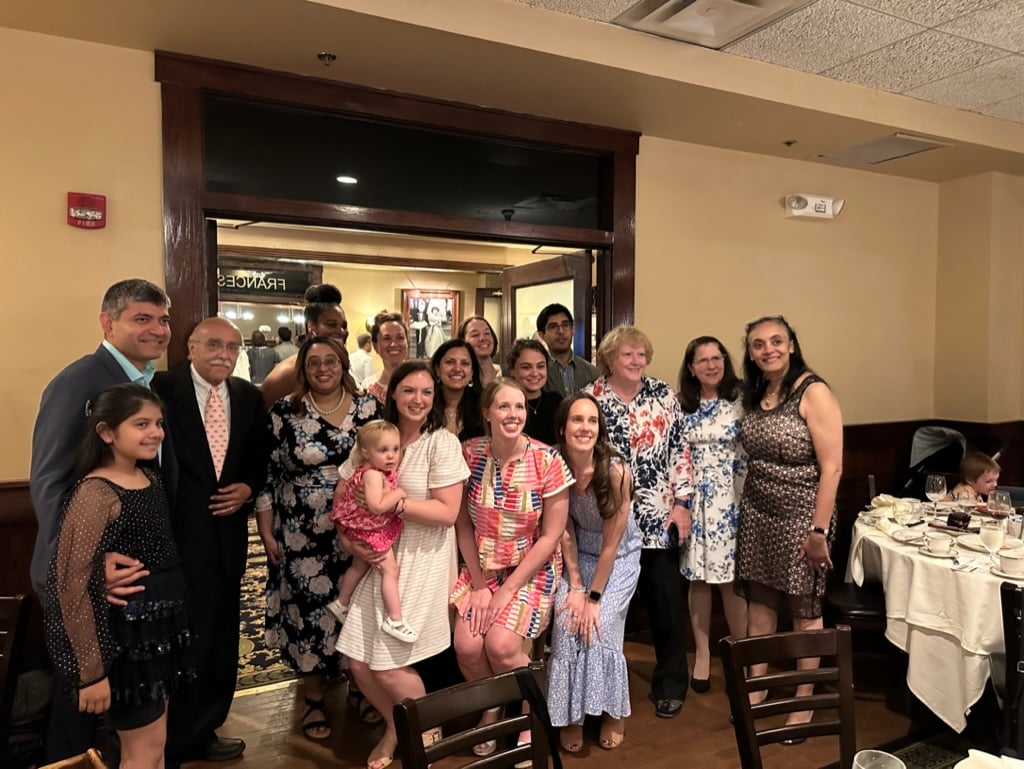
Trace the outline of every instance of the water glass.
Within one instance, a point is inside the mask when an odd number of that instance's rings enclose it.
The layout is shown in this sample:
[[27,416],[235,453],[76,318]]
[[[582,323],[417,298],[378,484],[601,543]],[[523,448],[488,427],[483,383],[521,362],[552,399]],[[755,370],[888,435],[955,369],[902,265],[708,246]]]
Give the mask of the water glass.
[[1005,534],[1002,521],[992,520],[986,520],[981,524],[980,533],[980,538],[983,545],[989,553],[994,562],[994,554],[1001,548],[1005,539]]
[[897,757],[883,751],[870,749],[868,750],[862,750],[855,754],[852,765],[853,769],[906,769],[905,763]]

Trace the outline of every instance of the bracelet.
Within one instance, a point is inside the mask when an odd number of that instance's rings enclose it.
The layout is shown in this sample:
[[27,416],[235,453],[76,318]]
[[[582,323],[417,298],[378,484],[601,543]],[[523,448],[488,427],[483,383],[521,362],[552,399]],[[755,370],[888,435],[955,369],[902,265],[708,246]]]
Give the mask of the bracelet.
[[589,592],[586,587],[582,587],[576,588],[571,586],[568,591],[576,593],[581,593],[585,594]]

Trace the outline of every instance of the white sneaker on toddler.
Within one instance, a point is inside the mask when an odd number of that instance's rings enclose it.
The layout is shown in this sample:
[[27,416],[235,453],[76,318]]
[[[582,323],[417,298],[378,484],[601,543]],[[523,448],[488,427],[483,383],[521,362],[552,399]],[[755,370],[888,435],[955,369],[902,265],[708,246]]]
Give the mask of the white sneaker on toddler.
[[349,611],[349,606],[343,605],[337,598],[329,603],[326,607],[337,619],[339,622],[344,623],[345,620]]
[[411,643],[415,642],[418,638],[418,633],[406,623],[404,619],[394,620],[386,616],[381,626],[381,630],[395,638],[404,642]]

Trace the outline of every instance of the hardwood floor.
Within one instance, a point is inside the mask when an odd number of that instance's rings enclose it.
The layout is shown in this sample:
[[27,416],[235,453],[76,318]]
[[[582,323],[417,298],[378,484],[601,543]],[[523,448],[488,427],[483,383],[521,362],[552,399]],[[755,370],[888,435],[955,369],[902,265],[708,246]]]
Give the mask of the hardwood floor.
[[[627,721],[625,742],[618,750],[606,751],[596,745],[597,725],[588,722],[585,748],[580,754],[562,757],[567,769],[677,769],[684,766],[705,769],[733,769],[739,765],[719,661],[713,658],[711,691],[700,696],[690,691],[681,714],[671,721],[655,718],[653,707],[646,698],[654,653],[649,645],[627,642],[633,715]],[[255,690],[238,694],[222,735],[244,738],[248,747],[242,760],[220,765],[221,769],[304,769],[316,767],[361,767],[380,735],[382,727],[366,727],[345,704],[345,686],[337,686],[326,692],[333,732],[330,738],[320,743],[306,739],[298,727],[302,711],[299,686],[293,683],[266,690]],[[768,746],[763,752],[765,769],[816,769],[836,760],[838,748],[835,737],[811,739],[799,746]],[[886,709],[883,701],[857,699],[858,747],[876,746],[906,734],[909,720]],[[189,769],[213,769],[219,765],[199,762],[188,765]]]

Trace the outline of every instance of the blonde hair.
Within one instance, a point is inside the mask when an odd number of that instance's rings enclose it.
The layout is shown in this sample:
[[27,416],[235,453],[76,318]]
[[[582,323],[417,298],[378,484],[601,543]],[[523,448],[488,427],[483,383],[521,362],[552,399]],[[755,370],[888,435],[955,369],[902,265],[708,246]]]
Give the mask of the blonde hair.
[[385,420],[377,419],[364,424],[358,432],[352,452],[354,462],[359,466],[373,464],[369,458],[369,451],[378,444],[380,439],[390,432],[399,437],[400,433],[397,426]]
[[611,372],[611,363],[623,344],[627,344],[644,347],[648,366],[653,360],[653,346],[648,336],[636,326],[630,325],[621,325],[608,332],[603,338],[600,343],[595,356],[597,365],[604,375],[608,376]]
[[508,387],[519,391],[523,396],[525,402],[527,398],[526,389],[517,381],[509,377],[499,376],[486,386],[481,394],[479,403],[480,411],[486,435],[490,437],[491,433],[490,426],[486,418],[486,413],[494,401],[497,393],[502,387]]
[[986,472],[993,471],[997,473],[1001,473],[1001,467],[996,461],[987,455],[978,451],[972,450],[966,452],[961,463],[960,468],[961,479],[965,482],[972,482],[977,480]]

